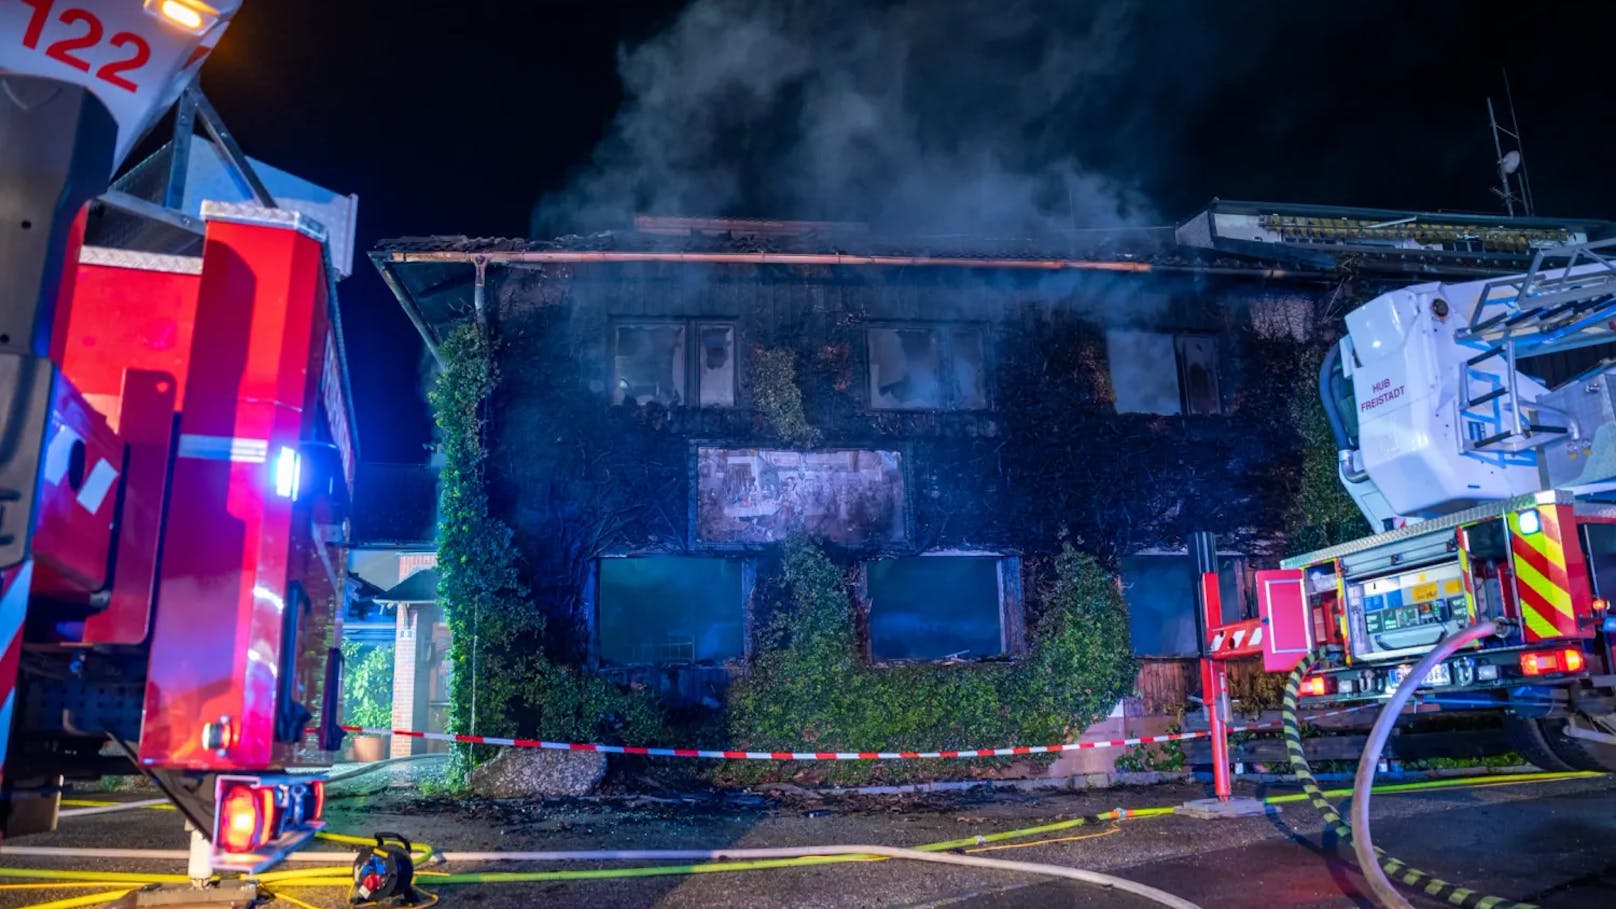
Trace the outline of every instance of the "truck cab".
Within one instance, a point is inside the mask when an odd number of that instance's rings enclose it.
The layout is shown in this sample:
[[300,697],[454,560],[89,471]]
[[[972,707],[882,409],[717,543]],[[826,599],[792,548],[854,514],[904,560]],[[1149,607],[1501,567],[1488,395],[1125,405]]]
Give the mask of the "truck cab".
[[[52,827],[63,788],[71,780],[138,771],[157,783],[194,831],[192,872],[263,868],[309,839],[322,825],[323,769],[340,746],[340,623],[348,502],[356,456],[335,290],[350,266],[354,199],[320,189],[244,156],[194,80],[240,2],[126,0],[85,9],[50,0],[1,6],[0,67],[0,503],[0,832],[9,837]],[[115,168],[171,106],[175,110],[173,139],[110,183]],[[61,44],[89,24],[91,39]]]

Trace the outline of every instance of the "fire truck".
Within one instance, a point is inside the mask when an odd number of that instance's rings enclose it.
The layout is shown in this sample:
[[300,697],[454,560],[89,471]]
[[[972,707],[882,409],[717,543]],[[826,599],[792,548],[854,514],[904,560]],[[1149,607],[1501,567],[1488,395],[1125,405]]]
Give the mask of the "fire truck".
[[[1425,701],[1464,708],[1501,709],[1515,749],[1543,769],[1616,771],[1616,621],[1608,605],[1616,595],[1616,369],[1602,358],[1616,335],[1616,248],[1608,242],[1538,250],[1527,272],[1492,280],[1421,284],[1382,294],[1347,315],[1345,335],[1323,363],[1318,383],[1339,451],[1339,479],[1378,533],[1283,561],[1281,568],[1256,575],[1265,668],[1289,672],[1308,652],[1323,651],[1323,661],[1303,682],[1302,694],[1313,703],[1365,701],[1389,696],[1426,652],[1469,625],[1490,620],[1501,630],[1437,665],[1419,684]],[[1551,365],[1574,375],[1550,388],[1541,379]]]
[[[347,507],[355,456],[334,288],[351,257],[354,199],[329,193],[247,159],[196,86],[196,75],[224,31],[240,0],[0,1],[0,833],[7,837],[53,828],[63,791],[75,781],[137,770],[158,785],[193,830],[193,871],[264,868],[309,839],[322,825],[324,769],[340,746],[340,623]],[[175,139],[111,184],[114,172],[171,109]]]

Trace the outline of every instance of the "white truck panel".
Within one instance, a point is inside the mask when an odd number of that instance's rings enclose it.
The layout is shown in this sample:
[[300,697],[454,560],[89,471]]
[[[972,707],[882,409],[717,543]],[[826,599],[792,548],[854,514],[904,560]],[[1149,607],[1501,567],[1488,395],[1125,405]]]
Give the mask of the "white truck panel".
[[105,104],[119,126],[114,158],[115,166],[190,84],[242,0],[178,0],[178,6],[197,11],[199,30],[191,31],[163,16],[160,3],[137,0],[8,0],[0,3],[0,77],[9,72],[48,77],[85,86]]
[[[1450,512],[1479,502],[1507,498],[1539,489],[1538,469],[1528,464],[1501,464],[1496,457],[1465,453],[1462,448],[1459,391],[1464,361],[1475,352],[1455,342],[1455,331],[1466,324],[1485,281],[1455,285],[1428,283],[1384,294],[1347,315],[1348,336],[1342,343],[1343,368],[1352,380],[1356,401],[1362,466],[1391,509],[1402,515],[1428,517]],[[1522,375],[1517,380],[1521,399],[1530,401],[1546,391],[1540,384]],[[1440,317],[1432,308],[1437,299],[1446,302],[1447,314]]]

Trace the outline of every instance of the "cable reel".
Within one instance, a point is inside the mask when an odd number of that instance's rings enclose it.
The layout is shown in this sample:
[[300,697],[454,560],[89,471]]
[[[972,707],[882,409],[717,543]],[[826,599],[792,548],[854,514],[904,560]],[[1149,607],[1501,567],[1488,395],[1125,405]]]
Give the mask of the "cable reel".
[[411,856],[412,844],[408,839],[398,833],[378,832],[374,835],[376,845],[365,847],[356,858],[353,869],[353,883],[349,899],[351,905],[365,907],[386,907],[390,909],[400,909],[424,905],[424,895],[414,888],[414,864]]

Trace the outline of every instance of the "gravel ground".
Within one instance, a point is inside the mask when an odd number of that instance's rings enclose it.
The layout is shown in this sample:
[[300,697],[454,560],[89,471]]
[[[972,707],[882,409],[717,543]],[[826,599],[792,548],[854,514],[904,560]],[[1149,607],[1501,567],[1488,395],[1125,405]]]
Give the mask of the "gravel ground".
[[[327,811],[332,829],[347,832],[393,830],[451,851],[763,847],[836,843],[920,844],[1036,825],[1111,809],[1176,804],[1206,795],[1201,786],[1186,784],[1078,792],[973,792],[921,796],[820,798],[705,795],[670,799],[631,797],[539,802],[435,799],[419,795],[402,780],[373,775],[349,780]],[[1374,802],[1377,842],[1407,861],[1478,889],[1566,908],[1616,906],[1616,777],[1378,796]],[[1172,816],[1062,831],[1044,838],[1084,837],[980,853],[984,856],[1089,868],[1149,883],[1208,907],[1367,907],[1349,852],[1322,838],[1320,822],[1306,802],[1287,804],[1277,815],[1211,822]],[[889,861],[757,871],[581,881],[443,887],[444,904],[496,909],[532,906],[651,906],[672,908],[721,906],[906,907],[1132,907],[1152,904],[1088,886],[1003,872]],[[58,833],[21,840],[18,845],[183,847],[185,841],[173,812],[137,810],[110,815],[64,819]],[[0,909],[86,891],[51,893],[0,891]],[[297,897],[323,908],[344,905],[343,892],[299,889]],[[71,868],[129,869],[130,863],[77,861]],[[546,870],[558,867],[501,863],[497,871]],[[179,864],[146,863],[144,871],[179,871]],[[497,869],[457,864],[453,872]],[[24,864],[0,854],[0,865]],[[579,862],[566,868],[605,867]]]

